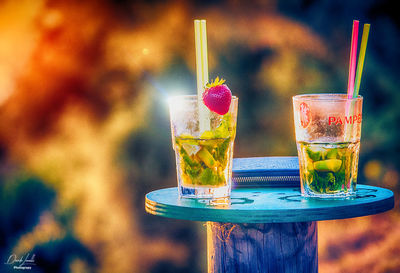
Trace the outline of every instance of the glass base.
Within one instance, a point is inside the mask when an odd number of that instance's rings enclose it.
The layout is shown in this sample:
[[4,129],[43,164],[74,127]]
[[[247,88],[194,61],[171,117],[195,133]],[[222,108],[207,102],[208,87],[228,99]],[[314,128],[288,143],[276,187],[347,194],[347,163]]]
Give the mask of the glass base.
[[301,193],[302,197],[309,198],[328,199],[332,200],[333,199],[337,199],[341,200],[346,199],[351,199],[356,197],[356,193],[352,191],[347,191],[349,192],[341,192],[330,194],[325,193],[321,194],[322,193],[307,192],[303,192]]
[[231,190],[230,186],[223,186],[217,187],[203,186],[189,187],[181,185],[180,187],[179,185],[179,196],[182,198],[194,198],[198,199],[202,198],[207,199],[212,199],[228,197],[230,196]]

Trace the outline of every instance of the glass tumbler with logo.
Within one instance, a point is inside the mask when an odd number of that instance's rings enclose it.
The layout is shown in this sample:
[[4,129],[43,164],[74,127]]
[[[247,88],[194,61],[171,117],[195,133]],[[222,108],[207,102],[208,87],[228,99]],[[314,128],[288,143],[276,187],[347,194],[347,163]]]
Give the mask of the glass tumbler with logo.
[[346,94],[308,94],[304,95],[298,95],[293,97],[293,105],[296,141],[299,159],[301,184],[301,194],[305,197],[332,198],[346,198],[354,196],[356,192],[357,177],[361,130],[362,114],[362,104],[363,98],[359,96],[355,98],[348,99]]

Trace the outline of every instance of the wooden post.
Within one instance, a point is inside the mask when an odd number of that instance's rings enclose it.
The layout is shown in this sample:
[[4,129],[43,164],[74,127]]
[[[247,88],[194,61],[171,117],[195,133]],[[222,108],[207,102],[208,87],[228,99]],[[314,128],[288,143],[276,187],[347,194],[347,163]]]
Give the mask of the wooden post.
[[268,273],[272,272],[299,273],[303,272],[306,273],[318,272],[317,222],[277,223],[253,224],[235,224],[229,223],[207,222],[208,273],[215,273],[232,272],[239,273]]

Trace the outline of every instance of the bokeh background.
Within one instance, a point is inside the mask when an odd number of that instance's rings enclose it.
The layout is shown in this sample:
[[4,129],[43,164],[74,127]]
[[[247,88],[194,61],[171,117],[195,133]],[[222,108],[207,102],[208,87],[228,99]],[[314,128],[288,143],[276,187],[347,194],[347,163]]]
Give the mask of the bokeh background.
[[203,223],[167,219],[146,214],[144,210],[144,195],[152,190],[176,185],[175,163],[171,146],[168,111],[165,103],[167,95],[194,94],[196,89],[193,18],[207,19],[210,79],[219,76],[225,78],[230,88],[240,99],[235,157],[296,155],[292,114],[291,97],[296,94],[318,92],[346,92],[352,20],[359,19],[361,23],[372,23],[360,93],[364,96],[363,128],[358,182],[389,188],[395,192],[396,204],[393,211],[377,215],[347,220],[319,222],[319,272],[400,272],[400,212],[399,208],[400,152],[400,69],[400,19],[395,1],[380,0],[346,1],[313,0],[217,1],[136,1],[68,0],[62,1],[32,0],[4,1],[0,2],[0,272],[16,272],[6,262],[10,255],[35,254],[35,263],[30,272],[114,272],[119,273],[206,272],[206,238]]

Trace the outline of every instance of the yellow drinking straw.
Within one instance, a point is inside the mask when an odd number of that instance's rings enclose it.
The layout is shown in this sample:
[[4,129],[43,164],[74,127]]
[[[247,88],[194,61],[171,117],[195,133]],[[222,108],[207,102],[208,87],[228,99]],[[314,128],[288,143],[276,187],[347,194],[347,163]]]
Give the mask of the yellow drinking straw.
[[359,57],[358,60],[356,76],[355,82],[356,82],[353,94],[353,98],[355,98],[358,96],[359,92],[360,85],[361,79],[364,63],[368,38],[369,34],[370,26],[370,24],[364,24],[362,38],[360,49]]
[[206,24],[206,20],[194,20],[195,39],[196,57],[197,86],[198,103],[199,115],[199,120],[200,134],[205,131],[210,130],[210,112],[203,102],[202,97],[205,87],[208,82],[208,70],[207,47],[207,39]]

